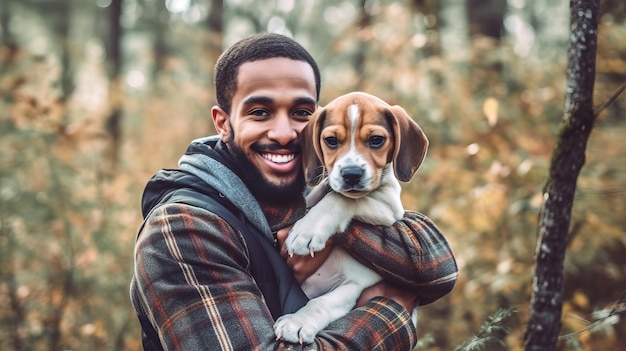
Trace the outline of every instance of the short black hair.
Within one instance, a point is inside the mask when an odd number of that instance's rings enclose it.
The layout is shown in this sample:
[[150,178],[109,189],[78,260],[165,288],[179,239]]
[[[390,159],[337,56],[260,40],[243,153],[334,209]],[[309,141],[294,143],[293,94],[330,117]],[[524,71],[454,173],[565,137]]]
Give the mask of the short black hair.
[[321,80],[319,69],[316,62],[307,50],[294,40],[283,35],[272,33],[261,33],[246,38],[239,41],[222,53],[215,66],[214,83],[217,103],[221,109],[230,114],[232,106],[232,99],[237,88],[237,79],[239,68],[243,63],[273,58],[287,58],[299,61],[307,62],[312,68],[315,76],[316,92],[316,99],[319,100]]

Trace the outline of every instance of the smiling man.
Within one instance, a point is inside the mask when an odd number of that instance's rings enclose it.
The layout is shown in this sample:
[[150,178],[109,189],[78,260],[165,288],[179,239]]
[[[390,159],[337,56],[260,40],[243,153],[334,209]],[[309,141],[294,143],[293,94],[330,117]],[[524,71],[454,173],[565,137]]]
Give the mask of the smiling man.
[[416,305],[429,303],[448,293],[456,281],[457,268],[451,251],[443,235],[429,219],[419,213],[406,212],[404,218],[386,229],[355,222],[343,233],[336,235],[335,242],[356,255],[385,278],[384,282],[365,291],[358,307],[322,331],[311,345],[293,345],[276,339],[273,328],[275,319],[303,307],[307,299],[298,284],[319,266],[324,255],[287,259],[280,256],[280,243],[289,227],[306,213],[304,198],[305,185],[298,137],[316,108],[320,87],[320,75],[317,65],[309,53],[292,39],[276,34],[259,34],[238,42],[225,51],[216,64],[215,76],[216,106],[210,110],[218,135],[194,140],[179,161],[179,169],[158,171],[147,184],[142,201],[144,221],[136,237],[134,275],[131,284],[131,299],[141,325],[144,350],[411,350],[416,343],[417,335],[409,314]]
[[277,57],[242,64],[239,68],[236,93],[231,97],[230,112],[219,106],[213,107],[212,112],[214,123],[219,134],[236,161],[246,170],[242,175],[244,181],[254,195],[277,201],[298,197],[305,185],[297,139],[299,133],[307,123],[311,114],[315,111],[317,102],[316,75],[311,65],[305,61],[297,61],[289,58]]

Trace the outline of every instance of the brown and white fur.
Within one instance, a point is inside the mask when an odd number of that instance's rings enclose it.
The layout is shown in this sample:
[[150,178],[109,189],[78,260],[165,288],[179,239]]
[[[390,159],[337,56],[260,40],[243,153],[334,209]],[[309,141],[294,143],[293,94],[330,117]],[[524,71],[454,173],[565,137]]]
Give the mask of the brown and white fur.
[[[322,250],[331,236],[345,230],[353,218],[370,224],[389,226],[403,217],[404,211],[400,198],[401,187],[399,181],[409,181],[424,159],[429,142],[422,130],[400,106],[391,106],[377,97],[361,92],[354,92],[339,97],[314,113],[300,137],[305,175],[308,184],[315,186],[307,197],[308,213],[294,225],[285,243],[290,254],[307,255]],[[355,305],[361,291],[383,279],[380,275],[360,263],[340,247],[335,246],[328,258],[318,270],[302,284],[303,290],[311,300],[297,312],[280,317],[274,327],[277,337],[290,342],[311,343],[316,335],[331,322],[347,314]]]

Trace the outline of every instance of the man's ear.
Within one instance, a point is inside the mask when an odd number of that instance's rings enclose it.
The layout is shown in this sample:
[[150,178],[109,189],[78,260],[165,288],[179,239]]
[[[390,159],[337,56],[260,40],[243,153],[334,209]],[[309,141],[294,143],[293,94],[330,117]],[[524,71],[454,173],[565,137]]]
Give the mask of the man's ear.
[[218,106],[214,106],[211,110],[213,122],[217,132],[220,136],[223,142],[228,142],[231,135],[231,127],[229,115],[223,110]]

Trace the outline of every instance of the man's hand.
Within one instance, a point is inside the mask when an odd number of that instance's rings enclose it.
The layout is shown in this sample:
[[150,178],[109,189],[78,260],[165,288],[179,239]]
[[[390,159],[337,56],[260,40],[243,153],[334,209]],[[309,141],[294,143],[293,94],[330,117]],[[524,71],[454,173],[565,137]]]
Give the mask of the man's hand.
[[277,238],[281,249],[280,253],[292,270],[296,281],[301,284],[319,268],[329,256],[333,246],[330,239],[325,248],[318,252],[317,251],[313,257],[306,255],[308,256],[289,255],[286,247],[284,243],[287,237],[291,227],[281,229],[277,233]]
[[392,299],[404,307],[411,314],[418,303],[417,296],[413,293],[408,292],[388,283],[384,280],[364,290],[358,300],[356,306],[358,307],[364,304],[371,299],[378,296],[383,296]]

